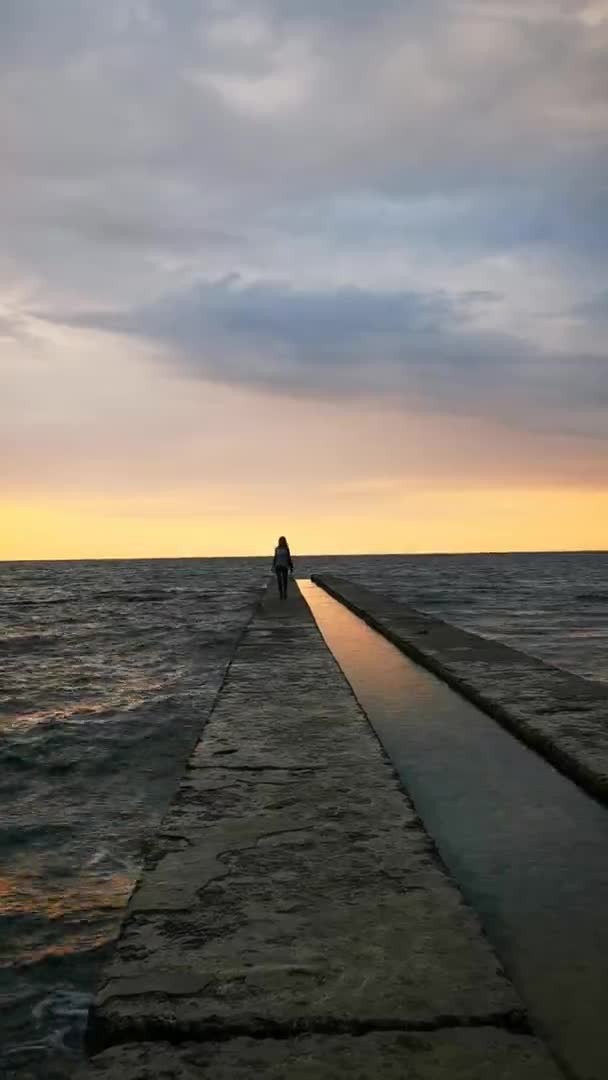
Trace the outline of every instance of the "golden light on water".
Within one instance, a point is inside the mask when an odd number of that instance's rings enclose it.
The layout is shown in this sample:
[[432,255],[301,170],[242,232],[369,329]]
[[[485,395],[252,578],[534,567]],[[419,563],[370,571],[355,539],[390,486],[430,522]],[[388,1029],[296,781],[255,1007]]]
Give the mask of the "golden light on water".
[[[53,886],[51,882],[32,873],[17,870],[14,874],[0,878],[0,905],[6,916],[32,918],[40,922],[40,934],[34,934],[27,944],[20,942],[19,964],[31,964],[50,958],[79,954],[105,945],[115,936],[120,918],[134,885],[134,877],[124,873],[115,873],[103,879],[83,876],[63,885]],[[0,969],[14,965],[14,956],[10,947],[5,951],[0,948]],[[51,924],[58,924],[62,929],[47,933]]]
[[13,876],[0,878],[0,901],[4,912],[13,915],[39,915],[51,920],[110,910],[122,910],[133,888],[134,880],[132,876],[122,873],[116,873],[106,878],[80,878],[63,888],[53,889],[48,881],[23,872],[16,872]]

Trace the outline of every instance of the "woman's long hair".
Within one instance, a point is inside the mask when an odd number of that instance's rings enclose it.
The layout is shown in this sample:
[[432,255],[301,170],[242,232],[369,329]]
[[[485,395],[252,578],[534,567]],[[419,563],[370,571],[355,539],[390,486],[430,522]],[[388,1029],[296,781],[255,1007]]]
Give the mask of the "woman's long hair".
[[288,549],[286,550],[289,550],[289,546],[287,541],[285,537],[281,536],[278,540],[278,547],[283,547]]

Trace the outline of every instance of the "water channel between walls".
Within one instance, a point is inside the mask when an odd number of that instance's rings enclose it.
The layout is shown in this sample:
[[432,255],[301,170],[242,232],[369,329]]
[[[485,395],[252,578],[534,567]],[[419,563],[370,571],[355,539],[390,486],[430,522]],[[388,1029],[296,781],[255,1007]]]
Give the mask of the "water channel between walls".
[[571,1074],[581,1080],[603,1080],[608,1074],[608,1041],[605,1036],[608,1007],[608,810],[499,724],[428,671],[416,664],[366,623],[311,582],[300,581],[300,588],[328,645],[346,677],[454,879],[475,911],[526,1005],[536,1027]]

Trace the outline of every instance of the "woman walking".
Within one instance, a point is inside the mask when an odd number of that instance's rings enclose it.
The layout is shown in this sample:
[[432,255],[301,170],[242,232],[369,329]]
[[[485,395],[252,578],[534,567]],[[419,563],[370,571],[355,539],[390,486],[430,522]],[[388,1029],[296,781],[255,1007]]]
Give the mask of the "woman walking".
[[273,569],[276,574],[280,599],[287,599],[288,577],[290,570],[293,574],[293,564],[288,543],[285,537],[281,536],[275,549],[273,563]]

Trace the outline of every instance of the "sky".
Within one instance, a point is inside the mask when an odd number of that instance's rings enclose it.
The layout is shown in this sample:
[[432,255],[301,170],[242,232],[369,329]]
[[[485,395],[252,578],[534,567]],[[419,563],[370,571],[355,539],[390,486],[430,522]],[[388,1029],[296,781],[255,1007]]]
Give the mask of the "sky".
[[286,532],[295,552],[324,553],[606,549],[608,541],[608,0],[178,0],[0,0],[0,559],[264,554]]

